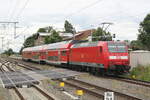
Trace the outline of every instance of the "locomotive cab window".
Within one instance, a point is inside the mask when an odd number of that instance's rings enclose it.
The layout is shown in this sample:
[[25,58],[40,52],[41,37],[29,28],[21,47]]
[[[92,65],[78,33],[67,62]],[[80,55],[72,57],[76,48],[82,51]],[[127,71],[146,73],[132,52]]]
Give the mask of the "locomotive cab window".
[[67,55],[67,51],[61,51],[61,55],[64,56],[66,56]]
[[126,45],[123,43],[108,43],[108,46],[109,52],[121,52],[119,53],[127,52]]

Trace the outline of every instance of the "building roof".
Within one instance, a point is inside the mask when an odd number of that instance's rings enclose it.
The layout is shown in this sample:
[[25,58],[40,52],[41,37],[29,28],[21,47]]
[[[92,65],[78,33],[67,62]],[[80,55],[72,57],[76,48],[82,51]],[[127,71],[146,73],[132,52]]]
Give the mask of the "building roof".
[[67,38],[73,37],[73,34],[71,33],[60,33],[58,34],[62,37],[69,37]]
[[[94,29],[88,29],[90,30],[81,31],[75,34],[75,40],[83,40],[88,38],[89,35],[90,37],[91,33],[92,33],[96,30]],[[72,37],[70,38],[66,39],[69,40],[73,39],[73,37]]]
[[48,36],[52,34],[53,33],[49,33],[40,32],[36,33],[40,36]]
[[[87,36],[90,36],[92,31],[93,32],[96,30],[92,29],[88,29],[90,30],[81,31],[75,34],[74,37],[75,35],[75,40],[82,40],[89,37]],[[71,33],[66,33],[60,32],[59,35],[63,38],[65,39],[63,40],[72,40],[73,38],[73,34]],[[36,33],[40,35],[38,36],[42,36],[45,37],[43,36],[48,36],[52,34],[53,33],[45,33],[40,32]]]

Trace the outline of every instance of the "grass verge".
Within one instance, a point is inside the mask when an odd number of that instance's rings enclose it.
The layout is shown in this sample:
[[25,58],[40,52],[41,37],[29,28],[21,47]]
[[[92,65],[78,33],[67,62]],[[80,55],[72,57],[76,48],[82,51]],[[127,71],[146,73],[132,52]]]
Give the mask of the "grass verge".
[[128,76],[128,77],[137,79],[146,81],[150,81],[150,65],[144,66],[138,65],[140,66],[136,67],[131,70],[129,75]]

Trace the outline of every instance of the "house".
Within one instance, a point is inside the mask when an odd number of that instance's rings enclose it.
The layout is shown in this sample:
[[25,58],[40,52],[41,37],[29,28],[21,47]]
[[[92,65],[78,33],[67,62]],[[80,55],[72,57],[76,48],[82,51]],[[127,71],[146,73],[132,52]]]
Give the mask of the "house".
[[59,35],[64,39],[62,40],[66,40],[69,39],[73,37],[73,34],[71,33],[64,33],[60,32]]
[[75,39],[78,40],[83,40],[90,39],[90,38],[95,30],[96,29],[91,29],[87,30],[78,32],[79,34],[75,36]]
[[[90,30],[81,31],[75,34],[74,37],[75,40],[85,40],[90,39],[92,35],[95,30],[96,29],[88,29]],[[65,40],[70,40],[74,38],[72,37]]]
[[[73,35],[72,33],[67,33],[59,32],[59,35],[63,38],[64,42],[66,40],[67,41],[68,40],[72,40],[74,38],[76,40],[86,40],[91,38],[91,34],[95,31],[94,29],[90,29],[88,30],[77,32],[77,33]],[[36,45],[34,46],[43,45],[45,41],[45,37],[48,36],[49,36],[53,33],[44,33],[38,32],[37,35],[38,35],[37,39],[36,39],[34,44]]]
[[44,33],[38,32],[37,35],[38,36],[34,43],[35,46],[42,45],[43,45],[45,41],[45,37],[51,35],[53,33]]

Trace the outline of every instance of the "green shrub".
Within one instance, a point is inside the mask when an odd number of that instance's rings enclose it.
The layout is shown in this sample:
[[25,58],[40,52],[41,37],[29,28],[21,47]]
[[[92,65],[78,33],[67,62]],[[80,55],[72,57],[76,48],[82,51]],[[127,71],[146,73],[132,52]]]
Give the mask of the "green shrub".
[[129,76],[130,77],[132,78],[132,76],[135,76],[136,79],[147,81],[150,81],[150,65],[144,66],[139,65],[139,66],[132,69]]

